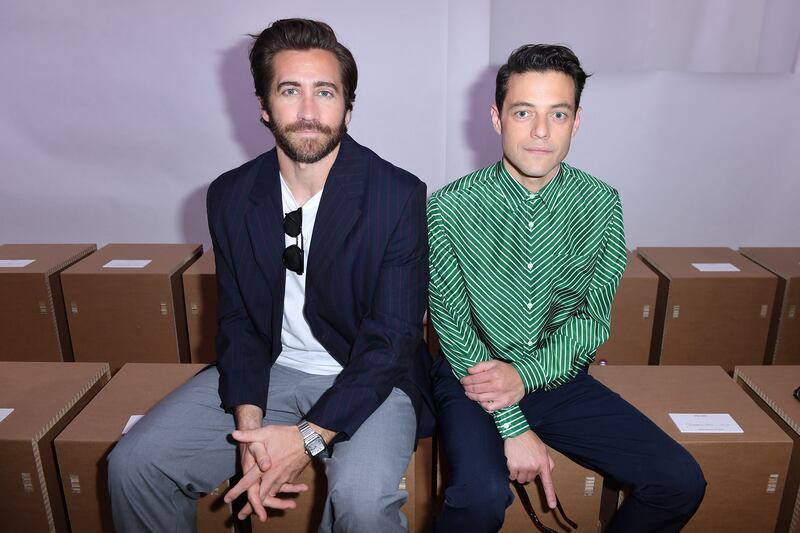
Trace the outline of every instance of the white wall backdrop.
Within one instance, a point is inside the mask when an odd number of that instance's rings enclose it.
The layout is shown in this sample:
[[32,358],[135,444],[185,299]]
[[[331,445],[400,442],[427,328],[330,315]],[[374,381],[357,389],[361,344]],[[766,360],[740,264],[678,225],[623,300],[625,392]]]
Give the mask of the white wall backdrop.
[[[6,0],[0,10],[0,242],[208,242],[204,206],[205,188],[214,177],[272,147],[271,135],[259,123],[247,59],[248,33],[257,32],[277,18],[303,16],[328,21],[356,57],[361,75],[350,133],[385,157],[420,176],[434,190],[461,175],[499,158],[499,143],[488,121],[496,68],[490,60],[493,7],[490,0],[411,0],[389,3],[364,0],[305,1],[300,9],[251,0],[230,3],[181,0],[125,3],[85,0],[60,3],[37,0]],[[782,74],[720,74],[658,71],[616,72],[594,68],[583,96],[582,126],[567,160],[615,185],[623,196],[629,245],[800,245],[800,178],[800,69],[797,60],[797,43],[788,38],[783,48],[795,57],[793,72]],[[575,16],[577,29],[593,22]],[[523,35],[518,41],[537,42],[537,35]]]

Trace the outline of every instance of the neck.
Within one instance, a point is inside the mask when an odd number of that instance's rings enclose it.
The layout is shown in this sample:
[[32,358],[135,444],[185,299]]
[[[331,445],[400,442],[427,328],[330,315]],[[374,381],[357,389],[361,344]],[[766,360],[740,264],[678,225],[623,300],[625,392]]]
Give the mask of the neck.
[[291,159],[277,146],[277,152],[279,167],[282,176],[292,194],[300,207],[323,188],[339,151],[340,144],[329,154],[319,161],[312,163],[301,163]]
[[519,171],[511,162],[504,158],[503,159],[503,165],[510,175],[527,190],[532,193],[536,193],[537,192],[547,185],[558,172],[560,168],[560,164],[553,172],[545,176],[540,177],[528,176]]

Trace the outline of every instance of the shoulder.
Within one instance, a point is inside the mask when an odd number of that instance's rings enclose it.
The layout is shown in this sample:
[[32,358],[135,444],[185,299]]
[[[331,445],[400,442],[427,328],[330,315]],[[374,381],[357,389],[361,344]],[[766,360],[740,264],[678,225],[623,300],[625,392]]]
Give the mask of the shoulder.
[[359,153],[365,165],[366,176],[371,188],[378,190],[390,189],[394,191],[404,191],[409,194],[420,187],[425,187],[425,183],[412,173],[388,161],[370,149],[351,140],[353,144],[353,149]]
[[265,161],[271,157],[275,157],[273,149],[241,165],[222,174],[211,182],[208,191],[208,200],[214,200],[228,196],[249,192],[252,187],[258,173]]
[[448,207],[457,207],[472,200],[479,199],[485,197],[488,188],[494,183],[497,162],[493,164],[468,174],[459,178],[433,193],[430,200],[430,204],[433,208],[440,209],[445,209]]
[[600,179],[582,170],[562,162],[562,168],[565,174],[566,181],[569,187],[574,189],[577,193],[589,198],[596,198],[610,201],[618,199],[619,195],[617,190]]

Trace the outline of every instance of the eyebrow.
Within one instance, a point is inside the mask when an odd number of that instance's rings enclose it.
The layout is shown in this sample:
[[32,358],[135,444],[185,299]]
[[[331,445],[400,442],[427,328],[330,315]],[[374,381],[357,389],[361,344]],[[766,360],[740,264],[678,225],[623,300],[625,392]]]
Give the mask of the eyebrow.
[[[338,91],[338,86],[334,82],[328,81],[316,81],[312,84],[315,88],[322,87],[328,87]],[[301,82],[293,81],[289,80],[278,83],[276,89],[280,89],[284,87],[297,87],[301,86]]]
[[[556,109],[565,108],[571,111],[575,108],[573,105],[566,102],[560,102],[549,106],[549,109]],[[509,109],[520,107],[528,107],[537,108],[534,104],[524,101],[518,101],[510,104]]]

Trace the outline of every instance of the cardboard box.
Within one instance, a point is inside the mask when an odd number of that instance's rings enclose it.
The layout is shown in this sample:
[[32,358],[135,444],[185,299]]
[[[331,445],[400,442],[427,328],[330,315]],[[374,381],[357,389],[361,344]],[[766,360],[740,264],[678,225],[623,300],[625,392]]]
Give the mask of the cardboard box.
[[744,366],[735,368],[735,379],[756,402],[794,442],[794,446],[780,510],[776,531],[793,533],[800,532],[800,402],[793,396],[793,392],[800,386],[800,366],[767,367],[763,366]]
[[216,310],[217,306],[217,287],[215,271],[215,260],[213,251],[207,251],[183,273],[183,281],[190,353],[192,363],[210,363],[216,360],[215,339],[217,328]]
[[772,364],[800,364],[800,247],[795,248],[741,248],[740,253],[762,266],[777,276],[777,288],[772,321],[766,349],[765,361]]
[[[684,533],[699,532],[769,532],[775,529],[792,449],[792,441],[735,383],[721,368],[706,366],[594,366],[589,370],[592,375],[632,404],[690,452],[700,465],[708,484],[704,500],[696,514],[684,529]],[[740,433],[681,433],[669,413],[728,413],[744,432]]]
[[69,532],[67,518],[52,441],[110,378],[109,365],[101,363],[0,362],[0,474],[0,530],[12,532]]
[[719,365],[731,374],[736,365],[762,364],[772,312],[777,281],[774,275],[729,248],[639,248],[638,252],[646,262],[658,272],[660,277],[650,362],[665,365]]
[[62,272],[61,277],[75,361],[109,361],[113,373],[126,362],[190,362],[189,350],[181,273],[200,256],[202,246],[195,244],[110,244]]
[[[315,533],[322,517],[327,491],[327,486],[323,466],[314,461],[311,466],[305,469],[296,481],[309,485],[309,491],[299,494],[296,499],[297,505],[296,509],[284,511],[268,509],[268,520],[263,523],[256,518],[251,519],[253,533],[281,532],[304,533]],[[408,492],[408,499],[401,509],[408,519],[408,532],[413,533],[423,533],[432,531],[433,523],[433,443],[431,437],[419,441],[406,472],[406,476],[401,480],[400,487]]]
[[620,364],[648,364],[651,344],[659,277],[633,252],[629,252],[628,261],[613,302],[611,316],[611,330],[609,340],[598,348],[595,363]]
[[[207,365],[175,364],[143,364],[131,363],[125,365],[54,441],[72,532],[95,533],[114,531],[107,482],[107,456],[121,437],[124,429],[132,416],[143,415],[158,402],[203,369]],[[220,502],[225,490],[224,486],[198,502],[198,527],[200,532],[231,532],[230,507]]]
[[72,361],[73,357],[63,300],[59,272],[93,252],[97,247],[93,244],[7,244],[0,246],[0,324],[0,360],[13,361]]

